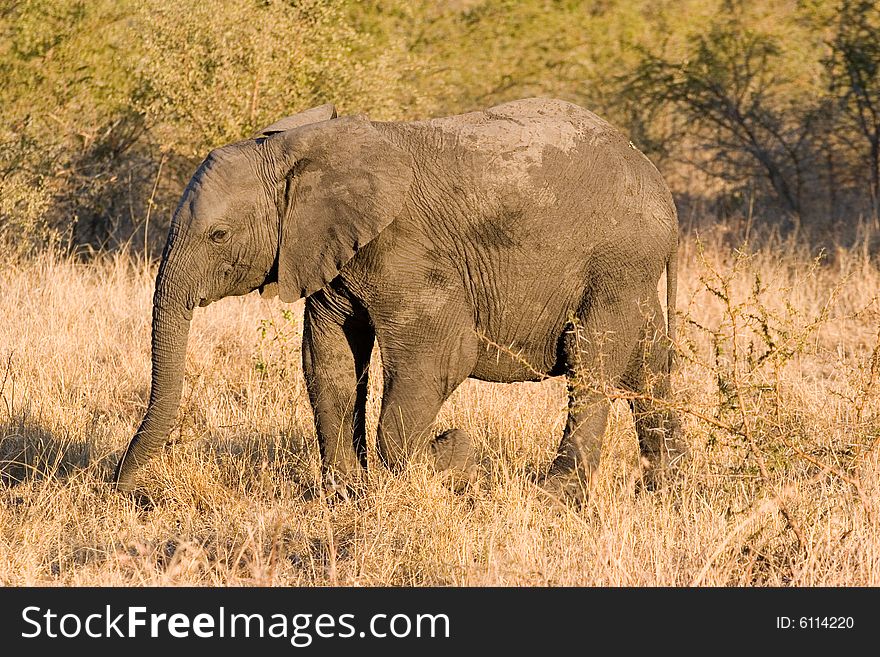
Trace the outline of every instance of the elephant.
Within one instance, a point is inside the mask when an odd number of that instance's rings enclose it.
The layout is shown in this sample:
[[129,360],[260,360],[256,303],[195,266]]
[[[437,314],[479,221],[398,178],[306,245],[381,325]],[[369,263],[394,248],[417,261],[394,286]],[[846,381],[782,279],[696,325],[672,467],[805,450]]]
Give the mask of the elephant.
[[[590,111],[559,99],[527,98],[460,115],[410,122],[373,121],[364,115],[338,116],[330,103],[281,120],[250,138],[213,150],[194,173],[174,213],[156,279],[152,315],[152,379],[146,414],[116,468],[115,485],[120,491],[138,491],[137,474],[166,442],[180,402],[188,332],[194,309],[226,297],[258,291],[291,303],[305,297],[302,360],[326,481],[358,482],[367,466],[366,406],[368,370],[375,341],[381,351],[384,382],[376,441],[380,462],[393,471],[421,457],[438,467],[472,473],[474,448],[467,432],[455,428],[435,437],[433,427],[440,406],[467,377],[492,382],[519,382],[566,376],[569,414],[555,459],[538,482],[548,493],[583,500],[595,476],[610,408],[606,384],[629,390],[646,482],[667,471],[685,454],[677,414],[669,401],[674,348],[678,225],[672,195],[654,164],[614,127]],[[667,321],[657,291],[665,269]]]

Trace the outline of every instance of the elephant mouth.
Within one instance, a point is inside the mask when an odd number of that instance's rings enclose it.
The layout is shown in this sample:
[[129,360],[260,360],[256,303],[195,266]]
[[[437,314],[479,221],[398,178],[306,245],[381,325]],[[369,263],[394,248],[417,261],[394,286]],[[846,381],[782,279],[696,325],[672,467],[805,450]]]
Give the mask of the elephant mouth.
[[277,282],[270,282],[262,284],[258,287],[259,293],[262,298],[270,298],[278,296],[278,286]]
[[258,288],[260,296],[268,299],[279,295],[278,286],[278,257],[276,253],[276,257],[271,267],[266,273],[262,283]]

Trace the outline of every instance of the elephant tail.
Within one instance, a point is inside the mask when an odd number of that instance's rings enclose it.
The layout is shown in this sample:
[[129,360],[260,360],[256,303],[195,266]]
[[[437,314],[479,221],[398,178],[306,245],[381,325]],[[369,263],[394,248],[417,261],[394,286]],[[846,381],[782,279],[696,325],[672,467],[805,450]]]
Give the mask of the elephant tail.
[[675,364],[676,356],[676,323],[677,273],[678,239],[667,257],[666,266],[666,276],[667,280],[666,293],[667,319],[667,334],[669,342],[668,361],[668,366],[669,372],[672,372]]

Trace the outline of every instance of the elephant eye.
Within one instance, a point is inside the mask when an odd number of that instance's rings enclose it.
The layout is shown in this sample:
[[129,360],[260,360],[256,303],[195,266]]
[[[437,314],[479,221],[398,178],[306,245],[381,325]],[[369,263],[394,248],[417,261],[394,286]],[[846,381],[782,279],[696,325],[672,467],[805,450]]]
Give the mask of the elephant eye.
[[226,241],[229,235],[229,231],[225,229],[221,228],[217,228],[212,231],[209,236],[212,241],[216,243],[221,243]]

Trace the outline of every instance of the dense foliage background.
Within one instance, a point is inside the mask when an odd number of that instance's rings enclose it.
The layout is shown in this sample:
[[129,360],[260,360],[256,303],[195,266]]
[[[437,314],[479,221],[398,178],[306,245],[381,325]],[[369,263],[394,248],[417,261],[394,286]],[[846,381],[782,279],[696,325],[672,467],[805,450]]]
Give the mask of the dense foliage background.
[[684,223],[748,218],[806,229],[819,239],[852,240],[863,220],[877,222],[880,172],[880,10],[874,0],[639,0],[214,0],[194,4],[161,0],[3,0],[0,11],[0,231],[23,250],[54,242],[69,248],[115,249],[124,245],[153,254],[161,244],[176,197],[199,160],[212,147],[242,138],[277,118],[331,100],[344,113],[366,113],[377,119],[410,119],[460,112],[530,95],[552,95],[581,103],[614,122],[654,159],[674,188]]

